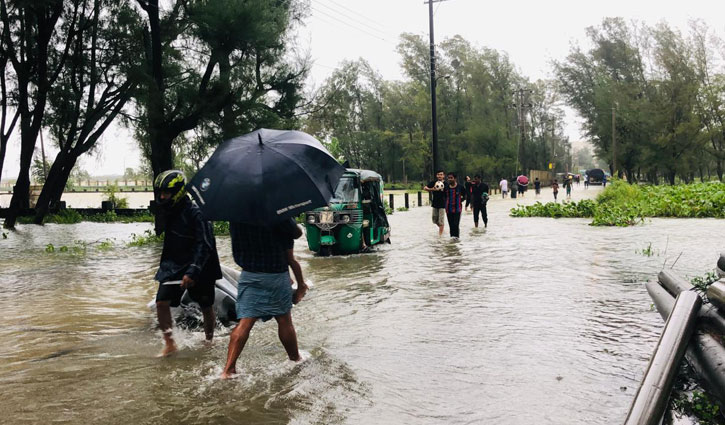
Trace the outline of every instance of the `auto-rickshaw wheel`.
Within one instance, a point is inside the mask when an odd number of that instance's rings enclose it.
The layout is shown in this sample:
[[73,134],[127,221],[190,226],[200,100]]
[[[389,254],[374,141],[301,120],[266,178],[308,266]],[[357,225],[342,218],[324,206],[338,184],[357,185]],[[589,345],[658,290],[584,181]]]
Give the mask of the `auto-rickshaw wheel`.
[[331,255],[331,248],[328,246],[321,246],[319,250],[319,255],[325,257],[326,257]]

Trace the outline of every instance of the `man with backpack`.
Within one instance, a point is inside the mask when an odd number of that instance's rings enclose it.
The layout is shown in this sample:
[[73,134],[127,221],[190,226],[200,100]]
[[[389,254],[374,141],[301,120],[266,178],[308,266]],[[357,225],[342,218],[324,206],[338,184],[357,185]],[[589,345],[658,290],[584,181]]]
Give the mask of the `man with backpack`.
[[473,209],[474,224],[476,228],[478,227],[479,217],[480,212],[485,228],[487,226],[488,219],[486,206],[489,198],[489,186],[485,183],[481,181],[481,175],[475,175],[471,188],[471,202]]

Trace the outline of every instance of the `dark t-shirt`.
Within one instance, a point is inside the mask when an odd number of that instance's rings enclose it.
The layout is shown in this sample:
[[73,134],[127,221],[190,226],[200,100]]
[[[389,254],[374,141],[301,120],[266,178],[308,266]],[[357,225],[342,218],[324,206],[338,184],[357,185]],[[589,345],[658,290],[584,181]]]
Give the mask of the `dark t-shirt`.
[[[446,199],[445,190],[441,191],[434,191],[436,190],[430,192],[432,198],[431,205],[434,208],[445,208],[446,204]],[[428,183],[427,187],[434,188],[435,183],[439,180],[435,180]],[[448,186],[444,181],[444,188]]]
[[534,184],[536,190],[539,190],[541,186],[541,182],[539,181],[535,181]]
[[484,204],[482,197],[483,193],[489,193],[489,187],[486,183],[482,182],[478,185],[474,184],[471,185],[471,200],[475,205],[479,206]]
[[234,261],[243,269],[250,272],[273,273],[282,273],[287,271],[288,264],[286,251],[291,248],[298,229],[294,219],[289,219],[274,226],[262,226],[239,223],[230,223],[230,231]]

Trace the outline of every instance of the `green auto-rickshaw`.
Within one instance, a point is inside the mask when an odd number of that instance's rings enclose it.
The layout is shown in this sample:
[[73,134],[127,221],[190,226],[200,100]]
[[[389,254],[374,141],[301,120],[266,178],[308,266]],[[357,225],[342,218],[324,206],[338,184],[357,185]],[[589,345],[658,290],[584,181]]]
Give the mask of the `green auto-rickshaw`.
[[373,171],[348,168],[337,185],[334,195],[327,206],[305,213],[305,221],[306,235],[309,249],[321,255],[358,253],[377,244],[389,241],[390,229],[383,202],[383,181],[381,176]]

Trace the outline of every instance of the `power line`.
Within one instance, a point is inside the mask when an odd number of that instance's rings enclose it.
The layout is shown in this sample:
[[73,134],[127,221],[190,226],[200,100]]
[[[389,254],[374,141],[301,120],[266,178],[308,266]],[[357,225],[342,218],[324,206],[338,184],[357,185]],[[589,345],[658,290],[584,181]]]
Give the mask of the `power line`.
[[339,3],[334,0],[326,0],[348,11],[357,15],[374,24],[379,26],[380,28],[385,29],[385,27],[379,24],[378,24],[376,20],[368,17],[359,13],[360,12],[351,9]]
[[[362,21],[357,18],[330,6],[324,3],[319,3],[319,5],[324,7],[330,10],[335,13],[340,15],[356,23],[364,26],[385,36],[391,36],[386,30],[381,29],[382,27],[377,28],[367,24],[367,23]],[[357,12],[351,10],[345,7],[340,5],[340,6],[349,11],[357,15]]]
[[312,8],[313,10],[326,16],[332,19],[337,23],[344,25],[357,30],[370,36],[390,44],[395,46],[396,44],[384,38],[374,34],[370,32],[352,24],[343,21],[337,17],[333,16],[326,12],[315,8],[313,5]]

